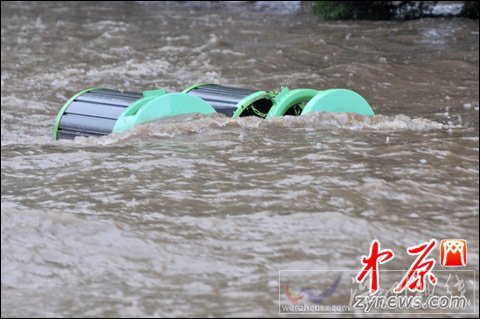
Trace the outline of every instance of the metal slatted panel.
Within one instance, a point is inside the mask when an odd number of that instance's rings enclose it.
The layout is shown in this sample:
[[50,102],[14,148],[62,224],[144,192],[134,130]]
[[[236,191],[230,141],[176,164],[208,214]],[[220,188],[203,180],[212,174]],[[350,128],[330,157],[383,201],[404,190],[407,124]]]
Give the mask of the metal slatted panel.
[[98,136],[110,134],[118,118],[129,105],[143,97],[141,93],[124,92],[107,89],[100,89],[81,94],[66,109],[60,121],[58,129],[58,139],[72,139],[78,136]]

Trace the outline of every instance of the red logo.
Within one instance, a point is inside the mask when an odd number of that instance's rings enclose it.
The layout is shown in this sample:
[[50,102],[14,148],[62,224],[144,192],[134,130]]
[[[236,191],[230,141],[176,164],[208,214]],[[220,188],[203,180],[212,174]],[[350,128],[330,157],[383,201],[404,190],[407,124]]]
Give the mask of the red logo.
[[370,251],[368,256],[363,255],[361,261],[363,265],[362,269],[357,276],[356,279],[359,283],[363,281],[368,273],[372,274],[371,275],[370,286],[370,293],[373,294],[377,292],[379,288],[379,278],[378,265],[383,264],[394,258],[394,253],[392,250],[388,249],[381,250],[380,244],[378,240],[373,240],[370,247]]
[[436,245],[436,240],[433,239],[428,242],[423,243],[419,245],[407,248],[407,253],[410,255],[418,255],[418,256],[400,283],[395,289],[395,292],[400,293],[407,287],[409,291],[413,292],[417,291],[424,292],[426,280],[427,277],[434,286],[438,280],[432,272],[431,272],[435,264],[435,259],[427,259],[427,257]]
[[441,241],[440,246],[440,262],[442,266],[451,267],[461,267],[466,266],[467,262],[467,245],[466,240],[460,239],[446,239]]
[[[407,289],[412,292],[422,292],[425,290],[427,279],[434,287],[437,282],[437,278],[432,272],[435,265],[435,260],[428,257],[432,251],[437,246],[437,242],[434,238],[429,241],[415,246],[407,247],[407,253],[411,256],[417,256],[405,275],[398,285],[394,289],[395,293],[400,293]],[[363,267],[356,277],[356,281],[360,283],[366,279],[367,275],[370,275],[370,294],[375,294],[379,289],[379,265],[383,264],[393,259],[395,255],[393,251],[389,249],[381,249],[379,241],[375,239],[370,246],[370,251],[368,256],[362,256],[361,261]],[[467,245],[466,240],[460,239],[446,239],[441,241],[440,246],[440,265],[450,267],[457,267],[466,266],[467,260]]]

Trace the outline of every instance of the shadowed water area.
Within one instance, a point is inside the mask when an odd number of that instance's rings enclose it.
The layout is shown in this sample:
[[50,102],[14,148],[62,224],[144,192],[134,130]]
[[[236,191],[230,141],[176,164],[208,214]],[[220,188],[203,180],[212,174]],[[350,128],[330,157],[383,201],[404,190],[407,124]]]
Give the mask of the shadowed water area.
[[[407,21],[323,21],[293,3],[93,3],[1,3],[1,314],[7,316],[278,316],[279,269],[360,270],[360,261],[374,238],[397,253],[391,269],[408,269],[413,260],[404,249],[430,239],[461,238],[468,241],[468,266],[478,271],[479,197],[479,20],[437,18]],[[283,86],[323,89],[341,87],[357,91],[369,101],[377,115],[371,118],[348,114],[312,114],[300,117],[289,116],[265,120],[253,117],[231,119],[221,114],[209,116],[195,114],[166,119],[111,136],[52,142],[52,127],[57,112],[69,97],[85,87],[99,86],[138,92],[159,87],[178,92],[199,81],[270,90]],[[331,298],[340,302],[349,296],[349,290],[339,290]],[[478,308],[478,295],[468,311]],[[431,256],[439,263],[438,248]]]

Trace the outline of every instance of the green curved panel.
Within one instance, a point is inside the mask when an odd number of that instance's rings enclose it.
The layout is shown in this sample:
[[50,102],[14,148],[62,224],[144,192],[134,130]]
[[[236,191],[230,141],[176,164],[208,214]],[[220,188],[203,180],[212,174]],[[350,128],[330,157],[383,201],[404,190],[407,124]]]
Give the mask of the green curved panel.
[[182,93],[187,93],[194,89],[199,88],[199,87],[211,84],[213,83],[201,82],[201,83],[197,83],[188,87],[181,92]]
[[266,99],[270,99],[272,98],[272,94],[265,91],[258,91],[256,92],[251,94],[247,96],[237,103],[237,108],[233,115],[232,114],[232,118],[236,118],[240,117],[241,113],[249,106],[258,100],[266,98]]
[[328,89],[330,90],[321,91],[307,103],[302,112],[302,115],[312,112],[345,112],[354,113],[362,115],[374,115],[374,112],[366,100],[359,94],[353,91],[345,89]]
[[113,129],[114,133],[122,132],[140,124],[157,120],[163,118],[182,114],[199,113],[206,114],[215,113],[215,110],[207,103],[201,99],[195,96],[182,93],[177,93],[163,94],[159,91],[159,95],[147,96],[129,106],[118,119]]
[[289,108],[295,105],[303,102],[307,102],[319,93],[319,91],[311,89],[295,89],[290,91],[285,87],[274,99],[274,103],[272,107],[269,111],[267,117],[268,118],[275,116],[283,116],[287,112]]

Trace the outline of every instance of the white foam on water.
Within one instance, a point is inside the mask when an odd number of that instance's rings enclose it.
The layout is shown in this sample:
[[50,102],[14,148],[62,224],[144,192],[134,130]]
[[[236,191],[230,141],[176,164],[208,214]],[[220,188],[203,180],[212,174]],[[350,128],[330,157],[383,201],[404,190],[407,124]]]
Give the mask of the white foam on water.
[[[61,141],[62,143],[84,145],[107,145],[119,143],[126,143],[130,140],[137,140],[143,138],[171,138],[178,136],[194,134],[225,129],[234,129],[240,133],[245,130],[267,129],[272,126],[285,126],[286,130],[296,131],[297,128],[308,129],[309,131],[329,129],[343,129],[355,131],[371,131],[378,132],[443,130],[462,129],[462,125],[444,124],[422,118],[411,118],[405,115],[389,116],[378,115],[372,116],[364,116],[348,113],[311,113],[305,116],[290,116],[270,118],[266,120],[256,117],[243,117],[235,119],[227,117],[222,114],[217,113],[212,115],[192,114],[172,117],[141,125],[124,132],[100,137],[79,137],[72,141]],[[387,137],[386,143],[390,142]]]

